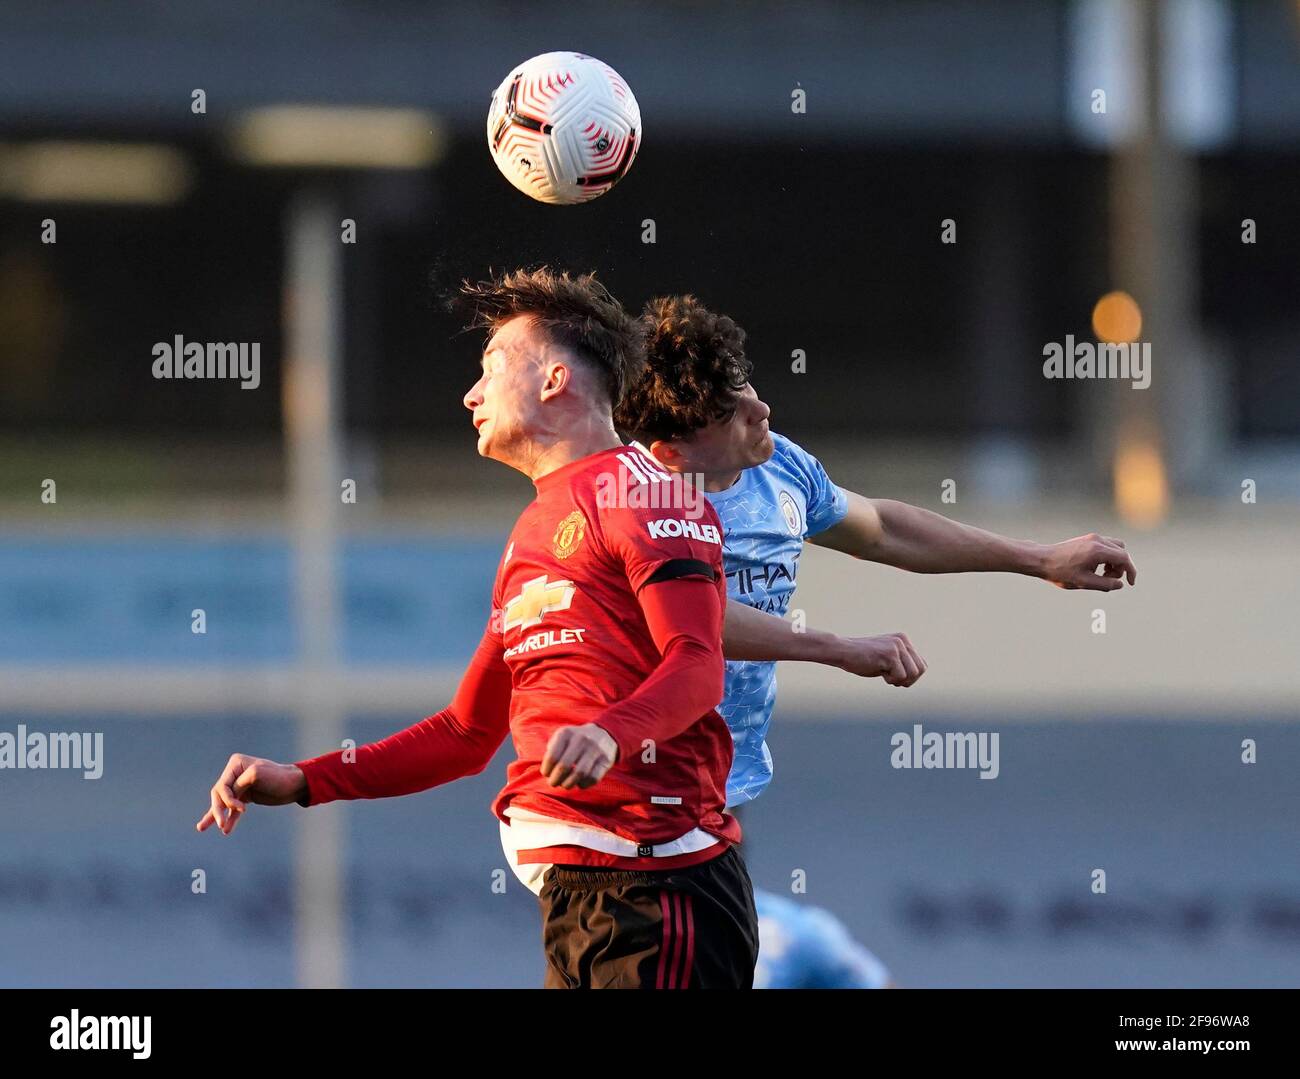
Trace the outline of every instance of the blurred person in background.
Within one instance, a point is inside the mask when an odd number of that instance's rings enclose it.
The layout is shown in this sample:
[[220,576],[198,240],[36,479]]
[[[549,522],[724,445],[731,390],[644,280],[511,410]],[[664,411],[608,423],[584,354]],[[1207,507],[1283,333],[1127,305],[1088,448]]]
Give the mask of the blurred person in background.
[[760,949],[754,984],[755,989],[880,989],[896,987],[888,970],[874,954],[855,940],[844,925],[831,913],[819,907],[806,906],[762,889],[754,889],[759,921]]

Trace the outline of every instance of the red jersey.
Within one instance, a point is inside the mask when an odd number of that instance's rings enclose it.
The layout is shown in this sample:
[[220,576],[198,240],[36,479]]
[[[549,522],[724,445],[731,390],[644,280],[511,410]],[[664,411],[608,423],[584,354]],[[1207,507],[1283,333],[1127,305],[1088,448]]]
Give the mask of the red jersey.
[[[700,496],[701,514],[690,520],[681,507],[669,509],[614,504],[630,502],[662,477],[641,453],[622,445],[575,461],[536,480],[537,494],[512,531],[498,569],[493,601],[501,653],[511,672],[510,728],[518,759],[508,767],[507,784],[492,807],[498,816],[511,804],[563,821],[592,824],[643,845],[673,840],[695,827],[735,842],[739,837],[739,825],[723,810],[734,741],[715,707],[698,716],[685,716],[666,731],[656,717],[621,717],[617,707],[652,674],[661,661],[637,595],[656,581],[692,576],[711,577],[720,609],[726,611],[720,522],[711,504]],[[592,788],[563,790],[550,786],[539,771],[550,736],[561,726],[597,722],[620,744],[619,760]]]
[[[721,633],[726,601],[720,522],[712,506],[701,495],[698,514],[688,515],[679,499],[657,497],[681,482],[634,448],[619,446],[584,457],[536,480],[537,497],[518,519],[498,566],[490,624],[450,706],[403,731],[358,749],[349,761],[338,751],[299,764],[308,786],[300,804],[410,794],[484,769],[509,732],[518,755],[492,808],[506,822],[506,809],[612,833],[636,845],[636,858],[575,847],[535,849],[519,859],[667,869],[713,857],[741,835],[739,823],[724,811],[726,782],[733,755],[733,739],[716,709],[724,684]],[[596,722],[618,742],[619,758],[599,782],[584,790],[553,787],[540,775],[540,764],[551,735],[562,726]],[[649,850],[689,836],[681,856]],[[718,837],[722,846],[700,849],[699,832]]]

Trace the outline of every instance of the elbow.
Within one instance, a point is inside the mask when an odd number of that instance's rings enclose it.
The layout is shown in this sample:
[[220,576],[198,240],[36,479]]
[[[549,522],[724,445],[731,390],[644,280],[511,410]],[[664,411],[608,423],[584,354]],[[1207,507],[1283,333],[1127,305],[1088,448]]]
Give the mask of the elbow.
[[722,702],[725,691],[725,661],[723,648],[701,649],[701,654],[697,661],[702,670],[697,683],[699,690],[701,706],[701,712],[716,708]]
[[725,669],[724,648],[720,639],[711,644],[697,639],[677,641],[665,651],[664,658],[673,673],[675,685],[679,687],[679,697],[683,707],[698,715],[717,707],[723,699],[725,688]]
[[889,549],[889,538],[883,527],[872,534],[858,536],[856,542],[845,551],[853,558],[861,561],[878,562],[883,561]]
[[477,754],[468,761],[467,768],[465,775],[478,775],[485,771],[495,754],[494,750],[487,750]]

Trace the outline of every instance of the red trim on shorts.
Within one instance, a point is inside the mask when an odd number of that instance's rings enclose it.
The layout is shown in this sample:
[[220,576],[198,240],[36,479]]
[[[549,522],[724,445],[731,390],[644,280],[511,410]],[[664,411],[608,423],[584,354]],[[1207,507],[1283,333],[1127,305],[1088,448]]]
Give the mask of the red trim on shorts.
[[683,923],[682,896],[676,892],[672,892],[673,918],[673,943],[669,961],[669,968],[668,989],[679,988],[680,976],[678,972],[678,960],[683,951],[682,946]]
[[656,982],[656,989],[663,989],[670,935],[671,919],[667,891],[660,890],[660,899],[662,918],[662,928],[660,954]]
[[693,897],[689,894],[683,894],[683,899],[685,906],[686,939],[685,952],[681,983],[681,988],[689,988],[691,974],[693,966],[694,940]]

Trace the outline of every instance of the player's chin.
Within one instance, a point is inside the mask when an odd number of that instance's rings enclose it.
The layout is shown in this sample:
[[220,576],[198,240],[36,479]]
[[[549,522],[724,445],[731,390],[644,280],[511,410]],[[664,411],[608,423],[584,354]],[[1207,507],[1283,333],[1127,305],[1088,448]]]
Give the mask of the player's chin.
[[775,444],[770,433],[766,433],[755,445],[754,458],[751,467],[765,463],[772,457],[775,449]]

